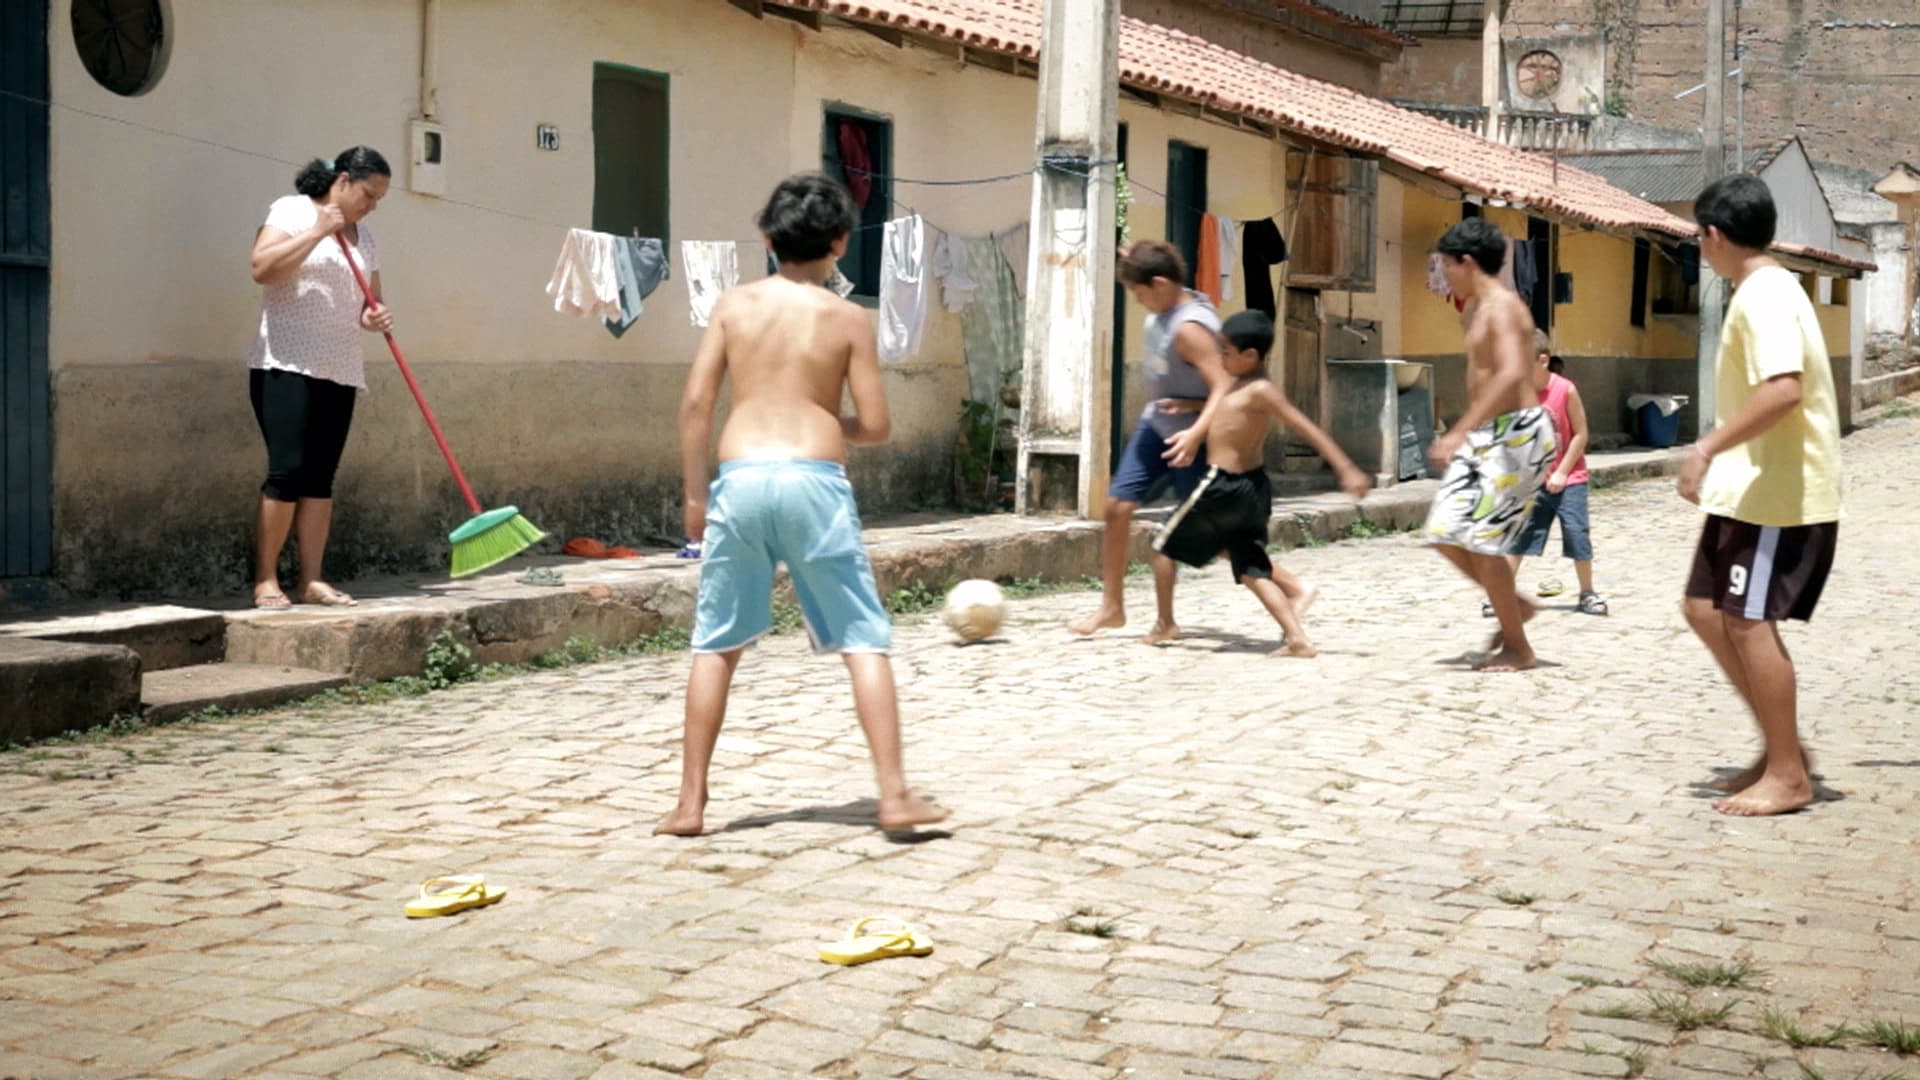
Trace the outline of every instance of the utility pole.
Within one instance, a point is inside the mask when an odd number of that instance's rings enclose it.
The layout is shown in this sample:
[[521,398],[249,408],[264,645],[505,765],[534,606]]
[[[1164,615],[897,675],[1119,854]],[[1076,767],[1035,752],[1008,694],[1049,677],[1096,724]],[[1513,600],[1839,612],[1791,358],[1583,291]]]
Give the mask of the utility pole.
[[[1703,135],[1703,187],[1726,175],[1725,146],[1726,0],[1708,0]],[[1697,369],[1697,390],[1694,399],[1698,437],[1711,430],[1715,421],[1717,372],[1716,363],[1724,312],[1723,284],[1703,256],[1699,276],[1700,300]]]
[[1069,509],[1088,519],[1102,514],[1109,467],[1110,407],[1120,0],[1046,0],[1038,95],[1037,154],[1041,164],[1033,188],[1015,509],[1022,514]]

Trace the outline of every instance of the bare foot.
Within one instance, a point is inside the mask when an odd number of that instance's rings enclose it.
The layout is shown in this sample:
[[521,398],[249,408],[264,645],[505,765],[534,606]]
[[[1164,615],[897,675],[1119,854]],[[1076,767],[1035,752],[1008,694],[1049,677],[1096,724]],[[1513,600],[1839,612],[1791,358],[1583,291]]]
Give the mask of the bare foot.
[[1536,660],[1533,651],[1508,648],[1504,648],[1472,665],[1473,670],[1483,672],[1516,672],[1530,669],[1535,666]]
[[[1505,651],[1505,639],[1502,631],[1496,629],[1490,637],[1484,651],[1490,654],[1495,654]],[[1538,615],[1538,607],[1522,597],[1518,598],[1523,626],[1532,621]],[[1531,666],[1531,658],[1528,665]]]
[[1319,586],[1302,581],[1302,592],[1299,597],[1291,599],[1296,617],[1303,619],[1309,609],[1320,594]]
[[1301,640],[1284,642],[1280,648],[1268,654],[1273,657],[1312,658],[1317,656],[1317,649],[1310,641]]
[[357,606],[357,601],[347,594],[336,589],[324,582],[316,581],[302,586],[297,590],[301,603],[328,606]]
[[276,583],[257,583],[253,590],[253,603],[256,608],[264,610],[277,610],[291,607],[291,602]]
[[679,805],[654,828],[653,835],[663,835],[689,837],[701,835],[703,828],[704,803],[690,807],[683,804]]
[[1070,626],[1070,631],[1076,635],[1089,636],[1103,629],[1117,629],[1126,626],[1125,610],[1103,607],[1092,615]]
[[1807,806],[1815,800],[1810,780],[1803,774],[1792,780],[1782,780],[1769,776],[1764,776],[1740,793],[1714,802],[1712,807],[1721,813],[1736,816],[1765,816],[1789,813]]
[[905,830],[917,826],[937,823],[947,818],[951,811],[912,795],[880,799],[877,816],[882,829],[889,831]]
[[1150,645],[1160,645],[1170,643],[1178,638],[1180,633],[1178,625],[1168,622],[1156,621],[1153,627],[1143,637],[1143,642]]
[[[1741,792],[1756,783],[1765,774],[1766,758],[1764,752],[1749,767],[1727,777],[1709,782],[1708,787],[1730,794]],[[1803,768],[1811,777],[1813,770],[1813,764],[1811,756],[1803,750],[1801,754]]]

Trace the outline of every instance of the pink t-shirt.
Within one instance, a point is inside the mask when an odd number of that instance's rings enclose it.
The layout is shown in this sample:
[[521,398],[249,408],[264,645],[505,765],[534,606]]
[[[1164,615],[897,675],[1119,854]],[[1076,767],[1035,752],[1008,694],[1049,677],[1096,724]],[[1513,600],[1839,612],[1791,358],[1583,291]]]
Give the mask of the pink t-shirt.
[[[1568,401],[1575,384],[1559,374],[1550,374],[1546,388],[1540,392],[1541,405],[1552,415],[1559,445],[1550,472],[1558,470],[1573,436],[1568,406]],[[1584,452],[1568,474],[1568,485],[1585,483],[1590,479]]]

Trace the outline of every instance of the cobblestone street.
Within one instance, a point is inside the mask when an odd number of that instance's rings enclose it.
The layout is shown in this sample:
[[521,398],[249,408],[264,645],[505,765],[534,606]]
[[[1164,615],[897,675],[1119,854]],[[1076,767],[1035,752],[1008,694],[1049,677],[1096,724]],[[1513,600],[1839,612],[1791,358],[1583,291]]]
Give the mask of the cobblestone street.
[[[0,755],[0,1077],[203,1077],[525,1077],[1160,1077],[1920,1077],[1920,1060],[1873,1047],[1867,1029],[1902,1020],[1920,1045],[1920,747],[1913,720],[1920,702],[1920,420],[1893,416],[1848,439],[1849,505],[1835,574],[1816,622],[1785,630],[1801,674],[1803,729],[1825,779],[1811,811],[1778,819],[1729,819],[1711,811],[1703,783],[1752,759],[1758,736],[1677,608],[1699,516],[1659,480],[1594,493],[1602,619],[1574,613],[1572,588],[1533,623],[1542,667],[1526,675],[1474,675],[1459,660],[1490,631],[1472,587],[1407,534],[1294,551],[1279,558],[1325,591],[1307,620],[1321,657],[1273,661],[1273,624],[1222,565],[1181,579],[1182,642],[1159,650],[1136,643],[1152,612],[1149,580],[1134,580],[1129,631],[1075,642],[1063,626],[1093,602],[1088,592],[1018,601],[999,641],[960,649],[934,617],[902,620],[896,653],[910,781],[954,811],[949,834],[898,844],[872,827],[872,775],[842,667],[791,634],[767,641],[743,662],[717,757],[709,836],[685,842],[648,835],[676,790],[684,654],[617,661],[477,684],[376,706],[296,708]],[[933,955],[838,969],[818,962],[814,948],[866,914],[913,919],[938,945]],[[506,901],[452,918],[408,921],[401,908],[426,876],[483,871]],[[1521,583],[1574,578],[1564,561],[1525,566]],[[1785,1027],[1815,1038],[1846,1024],[1834,1047],[1792,1048]]]

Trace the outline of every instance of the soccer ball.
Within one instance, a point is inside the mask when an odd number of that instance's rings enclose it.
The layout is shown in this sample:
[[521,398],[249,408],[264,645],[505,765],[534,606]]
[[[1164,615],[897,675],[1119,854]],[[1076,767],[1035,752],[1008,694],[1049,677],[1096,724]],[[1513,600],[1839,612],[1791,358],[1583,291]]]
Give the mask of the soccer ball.
[[977,642],[992,636],[1002,625],[1006,612],[1005,599],[1001,589],[993,581],[973,579],[958,583],[946,596],[943,613],[947,626],[965,643]]

